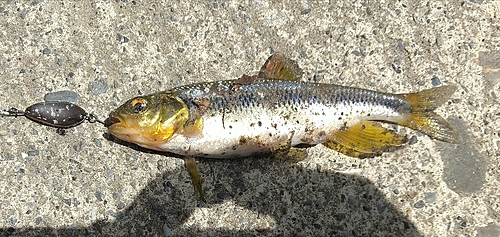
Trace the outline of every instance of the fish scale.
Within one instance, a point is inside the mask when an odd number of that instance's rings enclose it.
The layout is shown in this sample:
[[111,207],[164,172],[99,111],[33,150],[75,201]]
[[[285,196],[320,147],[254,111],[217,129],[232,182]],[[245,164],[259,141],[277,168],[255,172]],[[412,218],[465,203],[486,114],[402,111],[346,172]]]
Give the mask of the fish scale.
[[[291,146],[302,144],[313,145],[325,142],[328,136],[319,137],[310,141],[304,142],[304,137],[311,133],[318,133],[330,134],[334,131],[370,117],[371,120],[383,120],[390,121],[394,118],[400,117],[402,112],[409,112],[410,105],[397,96],[356,88],[282,80],[258,79],[250,85],[239,85],[237,91],[230,91],[235,81],[227,81],[197,84],[190,86],[179,87],[170,91],[178,96],[190,109],[198,107],[193,101],[206,98],[210,101],[210,105],[202,117],[204,125],[201,138],[193,138],[175,134],[168,143],[163,144],[161,148],[178,154],[218,158],[233,158],[269,152],[269,148],[287,139],[291,139]],[[242,137],[254,144],[266,144],[266,146],[256,147],[252,145],[243,145],[239,143]]]
[[405,138],[379,125],[380,122],[392,123],[408,127],[443,141],[454,142],[459,140],[458,134],[443,118],[433,112],[436,107],[444,103],[455,90],[456,86],[446,86],[438,87],[416,93],[394,94],[338,85],[303,82],[295,74],[302,71],[294,68],[293,61],[285,59],[280,55],[273,55],[267,61],[258,75],[252,76],[245,75],[237,80],[217,81],[186,85],[145,96],[133,98],[109,115],[112,122],[108,130],[120,139],[138,144],[147,148],[175,153],[184,156],[199,156],[217,158],[227,158],[244,157],[264,153],[271,153],[283,145],[287,149],[301,145],[312,145],[321,144],[351,156],[360,157],[371,157],[402,146],[405,142]]
[[393,94],[337,85],[303,82],[299,81],[302,71],[294,61],[276,53],[267,60],[257,75],[252,76],[244,75],[235,80],[209,82],[182,86],[165,91],[130,99],[110,114],[106,123],[111,134],[120,139],[147,148],[176,154],[185,158],[185,163],[192,179],[196,195],[203,200],[200,174],[192,157],[229,158],[237,158],[264,154],[295,161],[305,159],[307,153],[304,147],[320,144],[349,156],[361,158],[373,157],[403,147],[407,141],[406,137],[384,127],[379,123],[393,123],[419,131],[433,138],[447,142],[459,142],[460,138],[455,129],[443,118],[434,112],[436,108],[446,102],[456,90],[456,86],[450,85],[433,88],[414,93]]
[[[236,110],[241,110],[245,107],[250,107],[261,106],[270,104],[262,100],[273,101],[274,107],[289,106],[294,107],[302,105],[309,106],[321,105],[332,106],[340,106],[351,107],[357,105],[361,105],[365,107],[370,107],[382,106],[383,110],[402,113],[411,112],[411,106],[406,102],[400,98],[394,95],[356,88],[345,87],[336,85],[319,84],[281,80],[258,79],[250,85],[240,85],[237,92],[232,92],[228,89],[234,84],[234,80],[219,82],[197,84],[190,86],[185,86],[177,88],[171,91],[179,93],[179,97],[190,107],[195,106],[192,102],[192,99],[209,98],[211,103],[210,112],[221,112],[225,109]],[[218,85],[216,92],[210,90],[214,85]],[[268,106],[265,109],[273,109]]]

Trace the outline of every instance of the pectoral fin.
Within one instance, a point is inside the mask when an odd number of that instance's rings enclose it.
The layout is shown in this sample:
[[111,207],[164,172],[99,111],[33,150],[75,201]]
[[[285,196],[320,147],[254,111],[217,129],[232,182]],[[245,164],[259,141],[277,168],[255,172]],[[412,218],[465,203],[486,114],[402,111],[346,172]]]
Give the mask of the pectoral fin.
[[406,136],[399,135],[392,131],[382,127],[375,122],[371,121],[362,121],[347,128],[339,130],[330,135],[326,142],[322,143],[327,147],[335,150],[351,157],[364,158],[372,157],[380,155],[384,152],[392,151],[404,145],[407,141]]
[[295,61],[287,58],[285,58],[283,54],[277,52],[270,56],[263,66],[260,70],[258,77],[261,78],[273,79],[292,80],[299,80],[303,73],[303,72]]
[[195,195],[197,199],[202,201],[205,202],[204,193],[203,195],[201,176],[198,167],[197,167],[195,159],[191,157],[186,157],[188,158],[184,158],[185,166],[191,178],[192,183],[194,188]]
[[191,124],[186,125],[183,130],[182,133],[185,137],[195,137],[200,138],[204,135],[202,135],[203,126],[204,126],[203,122],[203,118],[199,118],[196,120]]

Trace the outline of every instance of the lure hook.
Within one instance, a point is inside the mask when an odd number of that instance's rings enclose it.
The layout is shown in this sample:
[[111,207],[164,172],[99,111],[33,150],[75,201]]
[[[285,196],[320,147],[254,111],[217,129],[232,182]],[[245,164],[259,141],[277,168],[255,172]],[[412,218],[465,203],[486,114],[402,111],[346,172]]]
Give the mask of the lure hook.
[[90,123],[95,123],[97,122],[104,125],[105,123],[103,121],[99,120],[97,116],[93,114],[90,113],[86,115],[86,120]]
[[26,114],[26,112],[21,110],[19,110],[15,108],[11,108],[7,110],[1,110],[0,112],[0,116],[12,116],[16,117],[21,116],[25,116]]

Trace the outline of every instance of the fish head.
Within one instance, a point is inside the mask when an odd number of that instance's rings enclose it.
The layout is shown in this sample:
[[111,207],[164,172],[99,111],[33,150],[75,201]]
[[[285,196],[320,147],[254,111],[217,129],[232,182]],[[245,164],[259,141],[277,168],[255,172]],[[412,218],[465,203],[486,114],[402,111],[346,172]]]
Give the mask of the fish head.
[[188,119],[189,113],[187,105],[178,97],[170,93],[156,93],[151,95],[135,97],[129,100],[112,112],[106,120],[105,124],[108,128],[109,133],[123,141],[130,142],[149,149],[162,150],[159,146],[165,143],[178,131],[182,128]]

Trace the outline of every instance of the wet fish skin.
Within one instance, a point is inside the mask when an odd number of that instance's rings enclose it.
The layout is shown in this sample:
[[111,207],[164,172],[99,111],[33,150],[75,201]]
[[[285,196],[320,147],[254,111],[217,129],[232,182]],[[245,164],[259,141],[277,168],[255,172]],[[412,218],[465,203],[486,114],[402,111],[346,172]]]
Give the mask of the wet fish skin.
[[446,142],[459,142],[460,138],[455,129],[445,120],[434,112],[436,108],[448,100],[457,88],[451,85],[434,88],[415,93],[393,94],[336,85],[300,82],[302,71],[294,61],[286,58],[282,54],[274,53],[265,63],[258,75],[250,76],[244,75],[237,80],[208,82],[182,86],[166,91],[130,99],[110,114],[105,124],[111,134],[122,140],[140,145],[146,148],[174,153],[184,156],[185,165],[191,177],[196,197],[200,200],[204,200],[200,174],[193,157],[198,156],[217,158],[231,158],[251,156],[257,154],[267,154],[293,161],[300,161],[307,156],[306,150],[299,147],[321,144],[349,156],[361,158],[373,157],[405,146],[407,138],[381,126],[380,123],[392,123],[405,126]]
[[[285,80],[257,78],[252,84],[234,86],[235,81],[221,81],[188,85],[142,97],[134,98],[146,101],[155,109],[171,107],[171,100],[157,100],[153,98],[172,98],[179,103],[187,115],[180,116],[186,121],[179,122],[177,130],[162,141],[156,140],[148,144],[148,134],[143,134],[140,141],[121,136],[110,126],[110,132],[121,139],[138,144],[151,149],[170,152],[185,156],[197,156],[217,158],[227,158],[244,157],[262,153],[268,153],[283,141],[290,138],[292,147],[302,144],[313,145],[324,143],[337,131],[345,130],[361,121],[382,121],[415,128],[435,138],[450,142],[457,140],[456,132],[441,118],[437,116],[438,128],[430,130],[418,123],[405,123],[405,118],[417,111],[425,118],[428,114],[435,119],[437,115],[430,113],[435,107],[434,103],[442,103],[436,93],[451,93],[456,89],[452,86],[431,90],[432,100],[424,105],[430,109],[419,111],[407,98],[409,94],[391,94],[356,88],[334,85]],[[128,119],[126,109],[121,107],[110,116],[117,117],[122,123]],[[202,127],[198,123],[197,131],[185,133],[185,128],[193,125],[195,121],[201,121]],[[151,117],[161,120],[171,115],[158,114]],[[141,134],[141,128],[131,133]],[[205,101],[205,106],[200,106],[200,101]]]

